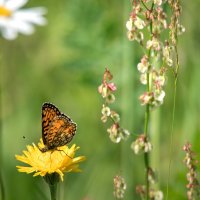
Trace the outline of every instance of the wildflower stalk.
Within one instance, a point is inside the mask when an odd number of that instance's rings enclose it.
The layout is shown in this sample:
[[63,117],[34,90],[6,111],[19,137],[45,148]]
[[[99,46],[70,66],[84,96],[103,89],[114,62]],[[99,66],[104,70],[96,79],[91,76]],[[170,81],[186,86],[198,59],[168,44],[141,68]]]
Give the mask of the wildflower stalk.
[[[3,118],[2,110],[3,112],[2,108],[3,110],[3,105],[2,101],[3,101],[2,97],[3,99],[2,95],[4,83],[3,80],[4,82],[3,76],[1,76],[0,89],[0,95],[1,93],[0,98],[0,162],[1,166],[0,173],[0,194],[1,192],[0,196],[2,200],[5,199],[5,191],[3,179],[2,174],[2,165],[3,155],[2,157],[3,153],[2,142],[3,129],[2,124],[3,126],[2,122]],[[3,75],[3,66],[1,69],[1,75]]]
[[[177,86],[178,76],[179,66],[180,68],[179,61],[179,57],[177,45],[178,43],[177,30],[177,26],[175,23],[175,29],[174,27],[175,32],[174,37],[175,37],[175,41],[172,41],[173,45],[174,43],[175,61],[174,78],[174,94],[173,101],[172,118],[171,132],[170,137],[170,158],[168,170],[167,190],[166,195],[166,199],[168,199],[169,191],[169,180],[171,172],[172,159],[173,153],[173,141],[174,123],[175,118],[176,100]],[[176,15],[175,12],[174,8],[172,8],[174,15],[174,21],[176,21],[178,20]],[[172,2],[175,3],[175,2],[176,1]]]
[[166,195],[166,199],[168,199],[169,189],[169,180],[171,172],[172,159],[173,153],[173,140],[174,124],[175,118],[176,102],[176,97],[177,89],[178,73],[179,65],[178,58],[177,47],[175,46],[177,56],[175,57],[177,57],[176,68],[174,74],[175,78],[174,83],[174,94],[173,101],[172,118],[171,132],[170,137],[170,158],[168,172],[167,190]]
[[51,185],[50,183],[49,185],[51,196],[51,200],[56,200],[57,190],[57,184]]
[[[148,177],[149,165],[149,152],[145,152],[144,155],[144,159],[146,171],[146,200],[150,199],[149,198],[149,181]],[[148,129],[150,114],[150,105],[148,104],[147,103],[146,107],[144,129],[144,133],[147,138],[148,136]],[[147,91],[150,92],[150,75],[148,71],[146,75],[147,83]],[[152,37],[152,30],[153,24],[151,20],[150,25],[150,29],[151,39]],[[151,51],[151,47],[148,52],[148,57],[150,57]],[[154,4],[153,2],[152,5],[151,10],[153,10]],[[142,0],[142,3],[145,7],[146,8],[145,4]]]
[[178,79],[177,73],[175,73],[174,88],[173,106],[172,113],[172,123],[171,127],[170,142],[170,158],[168,170],[168,175],[167,186],[166,199],[168,199],[169,191],[169,180],[171,173],[172,158],[173,152],[173,139],[174,125],[175,115],[176,101],[177,81],[177,77]]
[[184,160],[183,160],[186,166],[188,171],[186,175],[187,180],[188,182],[186,186],[187,190],[187,196],[188,200],[192,200],[199,199],[200,197],[200,186],[199,181],[197,177],[198,177],[197,168],[198,164],[198,160],[196,160],[195,155],[191,148],[192,147],[190,143],[187,142],[183,147],[183,152],[184,150],[186,154]]
[[[1,199],[4,199],[4,188],[2,176],[2,168],[1,166],[0,173],[0,191]],[[0,131],[1,131],[0,135],[1,139],[0,137],[0,142],[1,144],[2,136],[2,122],[1,124],[2,117],[0,120]],[[0,155],[0,162],[2,166],[2,155]],[[1,151],[0,150],[1,153],[0,154],[3,152]],[[2,148],[2,145],[1,146]]]
[[51,200],[56,200],[57,194],[57,184],[59,181],[59,174],[55,173],[51,173],[53,174],[47,174],[44,176],[44,180],[48,183],[50,191],[51,196]]
[[115,111],[110,109],[110,104],[111,104],[115,101],[115,97],[113,93],[117,90],[116,86],[113,82],[109,82],[111,81],[113,77],[110,71],[106,68],[103,76],[103,80],[101,85],[98,88],[99,93],[100,93],[104,100],[104,103],[102,107],[102,115],[101,119],[103,123],[105,123],[109,120],[110,120],[114,123],[112,125],[107,131],[112,142],[117,143],[118,143],[123,140],[124,140],[130,135],[129,131],[121,127],[120,123],[120,115]]
[[[149,154],[150,153],[146,152],[144,154],[144,159],[146,171],[146,200],[148,200],[149,192],[149,182],[148,178],[149,162]],[[147,134],[148,130],[149,116],[150,114],[149,109],[149,105],[146,105],[145,121],[145,125],[144,132],[145,136],[149,135]]]
[[[145,152],[144,155],[144,159],[146,171],[146,200],[150,199],[149,198],[149,182],[148,178],[149,164],[149,152]],[[149,104],[147,104],[146,107],[145,118],[144,133],[147,138],[148,136],[148,129],[149,121],[150,113]],[[149,74],[148,72],[147,74],[147,90],[149,93],[150,89]]]
[[[149,154],[150,153],[146,152],[144,154],[144,159],[146,171],[146,200],[150,199],[149,198],[149,182],[148,177],[149,161]],[[144,133],[147,138],[148,136],[148,129],[149,119],[150,115],[149,104],[146,105],[145,120]],[[147,74],[147,90],[149,93],[150,89],[149,76],[149,71]],[[150,53],[150,50],[149,51]]]
[[[163,104],[165,95],[164,87],[166,82],[166,72],[170,69],[174,72],[175,78],[175,83],[174,91],[176,94],[177,82],[177,77],[179,66],[177,47],[177,36],[183,33],[185,29],[179,22],[179,18],[181,11],[181,7],[178,0],[167,0],[169,1],[157,0],[148,1],[146,0],[135,0],[132,2],[133,6],[129,19],[126,23],[127,33],[128,40],[138,42],[144,50],[144,54],[137,66],[137,68],[140,73],[140,82],[144,85],[146,85],[146,90],[139,98],[141,105],[146,107],[144,123],[144,130],[132,144],[131,147],[136,155],[140,152],[144,153],[144,163],[146,171],[146,184],[136,188],[137,193],[145,199],[163,199],[163,193],[155,187],[156,180],[155,179],[155,173],[150,164],[150,152],[152,149],[152,145],[149,140],[150,135],[149,124],[150,122],[151,108],[155,108],[160,106]],[[171,8],[172,12],[170,16],[170,23],[168,23],[168,16],[165,9],[168,4]],[[175,94],[174,99],[173,121],[174,121],[176,96]],[[165,38],[165,32],[169,30],[169,37]],[[171,136],[171,144],[173,139],[172,133],[174,132],[172,127]],[[148,35],[143,31],[148,30]]]
[[[111,111],[110,104],[112,104],[115,100],[114,92],[118,89],[117,88],[113,81],[112,83],[113,76],[108,68],[106,68],[103,77],[102,84],[98,87],[98,91],[101,95],[103,97],[104,101],[102,108],[102,115],[101,119],[103,123],[105,123],[109,120],[113,123],[110,128],[107,129],[110,138],[113,143],[119,143],[123,140],[126,140],[129,135],[130,135],[129,131],[121,127],[120,122],[120,116],[116,111],[112,110]],[[113,180],[114,182],[114,197],[117,199],[123,199],[126,188],[126,184],[124,178],[120,175],[116,175]],[[122,157],[123,159],[122,152],[122,145],[120,145],[119,152],[120,156],[119,157],[119,163],[121,169],[122,165]]]

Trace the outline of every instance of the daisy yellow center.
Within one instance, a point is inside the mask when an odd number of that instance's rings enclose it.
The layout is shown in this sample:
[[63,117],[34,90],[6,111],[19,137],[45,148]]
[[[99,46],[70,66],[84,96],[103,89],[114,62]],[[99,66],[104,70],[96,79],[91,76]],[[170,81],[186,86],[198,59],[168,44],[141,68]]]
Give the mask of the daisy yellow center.
[[8,17],[11,16],[12,12],[8,9],[2,6],[0,6],[0,16]]

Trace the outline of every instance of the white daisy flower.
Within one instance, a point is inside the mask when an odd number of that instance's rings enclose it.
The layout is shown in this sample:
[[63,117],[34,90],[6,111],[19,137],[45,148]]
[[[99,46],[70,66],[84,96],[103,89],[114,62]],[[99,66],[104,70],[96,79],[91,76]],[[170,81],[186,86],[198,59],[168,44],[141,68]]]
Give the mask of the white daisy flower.
[[27,35],[34,33],[34,25],[45,25],[47,22],[43,15],[47,12],[45,8],[41,7],[25,9],[19,9],[26,4],[28,0],[0,0],[0,31],[5,39],[11,40],[15,39],[18,35],[18,33],[21,33]]

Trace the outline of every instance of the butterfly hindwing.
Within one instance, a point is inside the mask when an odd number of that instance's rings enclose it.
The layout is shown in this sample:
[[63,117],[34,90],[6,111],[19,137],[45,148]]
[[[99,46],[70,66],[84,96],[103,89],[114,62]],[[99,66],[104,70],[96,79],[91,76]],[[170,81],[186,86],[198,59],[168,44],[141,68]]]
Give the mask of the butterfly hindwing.
[[59,146],[62,146],[70,142],[75,134],[76,130],[76,124],[72,122],[70,118],[63,114],[60,115],[55,117],[50,124],[47,137],[47,144],[50,150],[51,149],[52,149]]

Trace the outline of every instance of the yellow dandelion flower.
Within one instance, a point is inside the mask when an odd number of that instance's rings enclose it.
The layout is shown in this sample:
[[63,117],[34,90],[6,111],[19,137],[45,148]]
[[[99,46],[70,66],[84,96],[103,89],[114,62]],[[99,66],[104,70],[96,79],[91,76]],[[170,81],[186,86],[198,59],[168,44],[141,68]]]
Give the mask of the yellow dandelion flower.
[[66,172],[82,172],[79,168],[79,163],[85,160],[86,158],[85,156],[81,156],[75,157],[75,152],[80,148],[74,144],[70,148],[67,146],[58,147],[56,150],[50,150],[46,152],[42,152],[39,150],[45,147],[41,138],[40,141],[37,147],[35,144],[27,146],[27,150],[23,150],[23,155],[15,155],[16,159],[20,161],[29,165],[31,166],[17,166],[19,172],[24,172],[28,174],[34,172],[33,176],[37,176],[39,175],[43,177],[54,174],[58,174],[61,180],[63,181],[65,171]]

